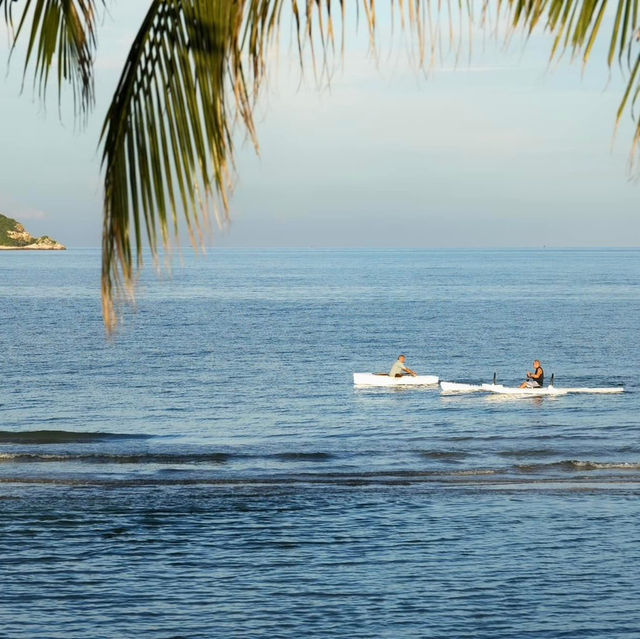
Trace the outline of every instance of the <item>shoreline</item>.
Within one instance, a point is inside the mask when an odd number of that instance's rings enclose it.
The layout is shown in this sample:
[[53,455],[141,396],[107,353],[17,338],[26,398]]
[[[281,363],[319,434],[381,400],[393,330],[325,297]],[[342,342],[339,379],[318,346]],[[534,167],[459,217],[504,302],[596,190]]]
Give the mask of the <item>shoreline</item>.
[[0,250],[13,251],[59,251],[68,250],[63,246],[55,246],[51,247],[47,246],[28,246],[20,247],[0,246]]

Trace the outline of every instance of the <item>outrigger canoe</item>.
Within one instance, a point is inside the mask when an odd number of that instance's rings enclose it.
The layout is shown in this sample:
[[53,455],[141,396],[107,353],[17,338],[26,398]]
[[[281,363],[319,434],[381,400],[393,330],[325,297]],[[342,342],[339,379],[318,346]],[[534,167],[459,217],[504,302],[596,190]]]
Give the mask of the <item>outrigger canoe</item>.
[[434,375],[425,375],[411,376],[407,375],[400,377],[391,377],[385,373],[353,373],[353,381],[355,386],[372,387],[395,387],[418,386],[434,386],[438,384],[439,378]]
[[552,384],[548,386],[540,388],[530,388],[510,387],[499,384],[466,384],[442,381],[440,385],[442,392],[448,394],[459,393],[488,392],[496,394],[518,396],[522,397],[537,396],[560,396],[570,394],[614,394],[624,392],[624,387],[557,387]]
[[531,388],[509,387],[497,384],[482,384],[482,390],[498,394],[521,396],[543,396],[547,395],[556,396],[579,393],[588,394],[611,394],[625,392],[623,387],[594,388],[584,387],[581,388],[577,387],[556,387],[552,385],[540,388]]

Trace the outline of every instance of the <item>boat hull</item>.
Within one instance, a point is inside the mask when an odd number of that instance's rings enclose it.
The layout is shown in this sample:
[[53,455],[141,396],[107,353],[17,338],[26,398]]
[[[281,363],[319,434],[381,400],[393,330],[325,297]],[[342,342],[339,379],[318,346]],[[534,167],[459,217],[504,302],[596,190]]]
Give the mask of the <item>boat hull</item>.
[[446,394],[484,392],[488,392],[496,394],[523,397],[550,396],[560,396],[570,394],[616,394],[624,392],[624,387],[596,387],[592,388],[586,387],[557,387],[552,385],[541,388],[531,388],[509,387],[498,384],[470,384],[440,381],[441,393]]
[[558,396],[570,394],[612,394],[625,392],[623,387],[597,388],[565,388],[550,386],[539,388],[530,388],[508,387],[501,385],[487,384],[483,384],[481,389],[498,394],[519,396],[523,397],[532,396]]
[[558,396],[567,394],[567,390],[550,386],[539,388],[531,388],[507,387],[502,385],[486,384],[482,384],[482,390],[483,390],[497,394],[519,396],[525,397],[532,396]]
[[353,373],[353,381],[355,386],[378,387],[390,387],[433,386],[438,384],[439,378],[433,375],[403,376],[401,377],[391,377],[385,374],[369,373]]

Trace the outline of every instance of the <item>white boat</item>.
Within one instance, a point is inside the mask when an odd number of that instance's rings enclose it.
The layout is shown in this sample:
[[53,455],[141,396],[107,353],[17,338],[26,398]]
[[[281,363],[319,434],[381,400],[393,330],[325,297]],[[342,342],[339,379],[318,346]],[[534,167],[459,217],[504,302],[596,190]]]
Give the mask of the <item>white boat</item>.
[[494,374],[493,383],[477,384],[472,384],[440,381],[441,392],[445,394],[462,393],[471,393],[481,391],[504,395],[509,395],[525,397],[530,396],[560,396],[570,394],[614,394],[624,392],[624,387],[558,387],[554,385],[554,375],[551,376],[551,382],[548,386],[540,388],[526,388],[505,386],[496,382],[496,374]]
[[546,396],[544,395],[556,396],[579,393],[586,394],[612,394],[624,392],[624,387],[607,387],[599,388],[595,387],[591,388],[587,387],[567,387],[563,388],[550,385],[546,387],[538,388],[531,388],[509,387],[497,384],[482,384],[482,390],[498,394],[521,396]]
[[481,391],[483,390],[482,385],[478,384],[472,384],[451,382],[441,381],[440,383],[441,391],[444,393],[469,393]]
[[380,387],[394,387],[417,386],[433,386],[438,384],[439,378],[434,375],[423,375],[411,376],[407,375],[400,377],[391,377],[385,373],[353,373],[353,381],[355,386]]

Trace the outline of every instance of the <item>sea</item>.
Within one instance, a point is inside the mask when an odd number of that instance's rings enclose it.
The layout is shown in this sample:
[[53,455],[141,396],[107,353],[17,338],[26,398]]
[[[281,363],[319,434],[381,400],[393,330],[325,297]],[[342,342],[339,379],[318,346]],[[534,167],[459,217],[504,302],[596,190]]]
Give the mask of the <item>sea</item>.
[[[99,249],[75,249],[62,252],[0,252],[0,637],[10,639],[404,638],[481,639],[640,637],[640,249],[422,250],[211,249],[204,255],[175,252],[169,270],[157,271],[149,259],[139,279],[135,307],[126,307],[117,335],[107,338],[101,318]],[[356,389],[352,373],[387,371],[401,352],[413,370],[449,381],[520,384],[536,358],[558,386],[625,386],[623,394],[516,397],[441,394],[438,388]]]

